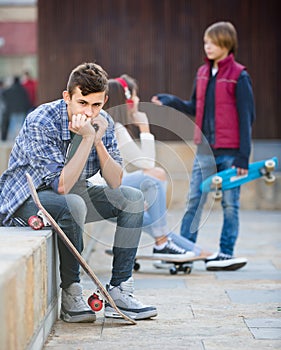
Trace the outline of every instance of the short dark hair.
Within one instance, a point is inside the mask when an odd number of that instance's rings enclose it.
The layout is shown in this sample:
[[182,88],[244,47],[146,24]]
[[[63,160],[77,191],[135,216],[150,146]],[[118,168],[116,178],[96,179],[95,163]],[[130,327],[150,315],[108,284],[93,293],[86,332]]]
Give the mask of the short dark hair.
[[106,92],[107,94],[108,88],[108,75],[106,71],[99,65],[95,63],[83,63],[74,68],[71,73],[67,85],[67,90],[71,97],[76,87],[79,87],[83,96],[93,93],[98,92]]

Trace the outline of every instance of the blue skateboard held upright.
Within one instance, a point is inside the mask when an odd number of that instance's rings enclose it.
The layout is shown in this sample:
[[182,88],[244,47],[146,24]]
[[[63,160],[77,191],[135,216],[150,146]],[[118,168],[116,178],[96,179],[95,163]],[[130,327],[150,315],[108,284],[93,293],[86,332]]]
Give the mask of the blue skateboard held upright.
[[219,200],[222,196],[222,191],[228,190],[246,183],[259,178],[264,178],[265,182],[269,184],[275,182],[275,177],[272,173],[279,163],[277,157],[273,157],[273,158],[252,163],[249,165],[248,174],[240,176],[237,175],[237,169],[233,168],[228,169],[217,173],[209,177],[203,181],[200,187],[202,192],[215,192],[214,197]]

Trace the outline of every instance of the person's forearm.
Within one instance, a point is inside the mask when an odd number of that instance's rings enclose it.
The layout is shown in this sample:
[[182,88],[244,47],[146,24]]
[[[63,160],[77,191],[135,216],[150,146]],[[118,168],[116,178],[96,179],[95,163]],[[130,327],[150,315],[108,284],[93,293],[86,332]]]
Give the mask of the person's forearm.
[[139,123],[141,124],[138,124],[139,129],[140,133],[150,133],[150,129],[149,124]]
[[96,146],[96,150],[99,158],[102,175],[109,187],[114,188],[120,187],[121,183],[123,174],[122,167],[110,156],[105,147],[102,141]]
[[159,100],[160,100],[162,104],[173,108],[190,116],[195,116],[195,112],[196,108],[195,107],[195,102],[193,98],[189,101],[183,100],[178,97],[174,95],[168,94],[158,94],[157,96]]
[[62,194],[66,194],[70,192],[70,191],[74,185],[78,180],[81,173],[84,168],[93,145],[93,139],[90,137],[84,137],[81,142],[77,150],[73,156],[69,161],[64,167],[61,173],[59,181],[58,189],[58,193]]

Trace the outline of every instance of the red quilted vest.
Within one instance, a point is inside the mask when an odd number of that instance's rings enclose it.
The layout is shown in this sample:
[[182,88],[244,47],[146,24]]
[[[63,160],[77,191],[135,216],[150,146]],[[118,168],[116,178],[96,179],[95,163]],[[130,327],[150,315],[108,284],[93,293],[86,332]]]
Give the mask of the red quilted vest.
[[[235,91],[238,79],[242,71],[247,68],[236,62],[232,53],[223,60],[218,63],[219,70],[217,74],[215,90],[215,144],[210,146],[214,148],[239,148],[240,143],[239,132],[239,121],[238,112],[236,106],[236,100]],[[197,144],[201,143],[201,131],[203,122],[205,99],[206,91],[210,75],[211,65],[209,61],[199,68],[197,73],[196,92],[196,125],[194,137],[194,142]]]

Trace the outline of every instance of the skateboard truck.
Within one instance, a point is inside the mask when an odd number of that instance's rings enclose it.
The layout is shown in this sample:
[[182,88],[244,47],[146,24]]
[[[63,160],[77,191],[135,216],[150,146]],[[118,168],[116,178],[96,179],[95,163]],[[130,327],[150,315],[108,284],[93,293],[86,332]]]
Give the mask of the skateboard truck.
[[266,184],[270,184],[274,183],[276,178],[275,175],[272,174],[272,171],[274,171],[276,164],[274,160],[270,159],[265,162],[265,166],[261,171],[261,173]]
[[192,272],[193,264],[192,262],[180,263],[175,263],[177,262],[171,263],[172,262],[160,261],[162,262],[158,263],[157,262],[153,264],[155,268],[160,269],[168,269],[171,275],[175,275],[179,272],[183,272],[185,274],[189,274]]
[[214,176],[212,180],[212,188],[216,189],[215,190],[213,196],[214,199],[216,200],[220,200],[222,197],[222,191],[221,189],[223,180],[222,177],[218,176]]

